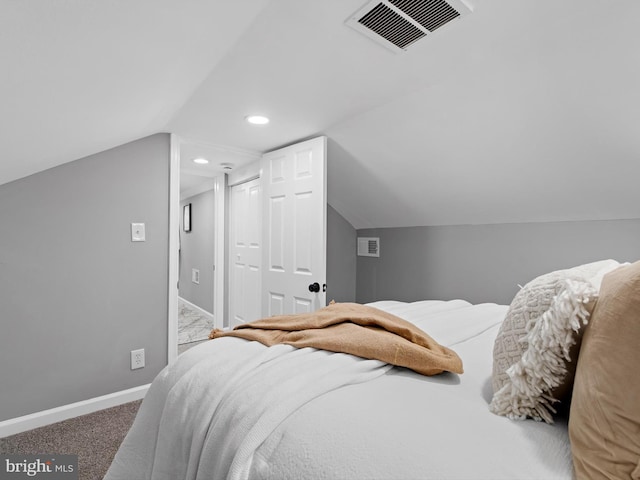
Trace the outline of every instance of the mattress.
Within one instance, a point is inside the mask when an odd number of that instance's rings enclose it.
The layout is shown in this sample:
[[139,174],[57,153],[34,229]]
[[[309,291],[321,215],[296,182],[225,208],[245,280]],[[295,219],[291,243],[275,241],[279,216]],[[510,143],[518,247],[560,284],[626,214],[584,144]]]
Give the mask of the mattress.
[[412,322],[442,344],[451,348],[462,358],[465,372],[459,375],[449,373],[428,377],[374,360],[307,348],[298,349],[285,345],[270,347],[236,338],[220,338],[188,350],[155,378],[131,429],[116,456],[105,479],[334,479],[572,479],[572,466],[566,423],[561,419],[552,425],[530,421],[514,421],[489,413],[493,343],[508,306],[492,304],[473,305],[463,300],[411,302],[384,301],[368,304]]

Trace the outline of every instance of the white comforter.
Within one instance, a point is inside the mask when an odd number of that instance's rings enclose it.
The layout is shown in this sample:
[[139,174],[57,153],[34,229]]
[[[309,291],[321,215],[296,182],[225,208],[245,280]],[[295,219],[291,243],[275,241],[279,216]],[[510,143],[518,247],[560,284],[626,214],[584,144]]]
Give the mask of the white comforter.
[[490,414],[492,345],[507,307],[493,304],[472,305],[461,300],[413,302],[378,302],[370,304],[413,322],[439,342],[454,349],[464,361],[465,374],[427,377],[382,362],[307,348],[298,350],[286,345],[270,347],[236,338],[220,338],[189,350],[154,380],[132,428],[121,447],[105,479],[110,480],[167,479],[475,479],[570,479],[573,473],[565,423],[550,425],[530,421],[516,422]]

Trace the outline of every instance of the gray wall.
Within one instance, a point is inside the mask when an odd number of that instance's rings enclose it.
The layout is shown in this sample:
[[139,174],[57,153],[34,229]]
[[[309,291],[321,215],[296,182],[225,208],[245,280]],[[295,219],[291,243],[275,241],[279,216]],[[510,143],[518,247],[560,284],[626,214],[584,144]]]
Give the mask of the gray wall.
[[523,285],[536,276],[560,268],[567,268],[592,261],[611,258],[620,261],[635,261],[640,259],[640,219],[626,220],[454,226],[419,227],[357,230],[358,236],[380,236],[380,258],[357,257],[357,301],[363,303],[376,300],[393,299],[406,301],[463,298],[473,303],[486,302],[509,304],[518,289],[517,284]]
[[[179,295],[184,299],[213,314],[214,247],[215,213],[214,205],[215,198],[213,189],[181,201],[180,218],[180,261],[179,284]],[[183,228],[183,207],[191,202],[191,232],[185,232]],[[200,274],[198,284],[192,282],[192,268],[199,270]]]
[[354,302],[356,297],[356,229],[348,222],[331,206],[327,204],[327,293],[326,298],[328,303],[332,300],[339,302]]
[[[167,336],[169,134],[158,134],[0,186],[0,315],[2,330],[0,338],[0,421],[149,383],[167,362]],[[146,368],[130,371],[130,350],[146,348]],[[145,222],[147,242],[131,243],[131,222]]]

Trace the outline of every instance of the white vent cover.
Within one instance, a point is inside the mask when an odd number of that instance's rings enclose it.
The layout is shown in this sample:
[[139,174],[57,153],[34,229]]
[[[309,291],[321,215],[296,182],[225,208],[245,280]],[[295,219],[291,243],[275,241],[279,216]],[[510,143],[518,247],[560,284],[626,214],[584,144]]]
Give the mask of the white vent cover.
[[357,255],[359,256],[380,257],[379,243],[380,244],[379,238],[375,237],[358,237],[357,242]]
[[346,20],[346,24],[380,44],[396,52],[404,51],[418,40],[428,35],[444,25],[471,12],[470,8],[461,0],[372,0]]

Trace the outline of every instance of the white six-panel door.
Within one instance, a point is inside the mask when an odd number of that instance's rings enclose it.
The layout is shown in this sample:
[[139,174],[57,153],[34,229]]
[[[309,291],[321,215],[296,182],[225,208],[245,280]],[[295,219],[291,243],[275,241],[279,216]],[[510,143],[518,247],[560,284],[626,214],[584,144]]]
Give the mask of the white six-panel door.
[[[268,316],[313,311],[326,305],[325,283],[326,279],[326,137],[319,137],[263,155],[261,180],[263,195],[262,299],[262,317]],[[312,292],[309,287],[316,283],[320,291]]]
[[229,324],[231,328],[242,323],[249,322],[261,318],[261,310],[260,297],[262,269],[262,232],[261,228],[262,200],[260,178],[230,188],[230,237],[229,266],[230,283]]

